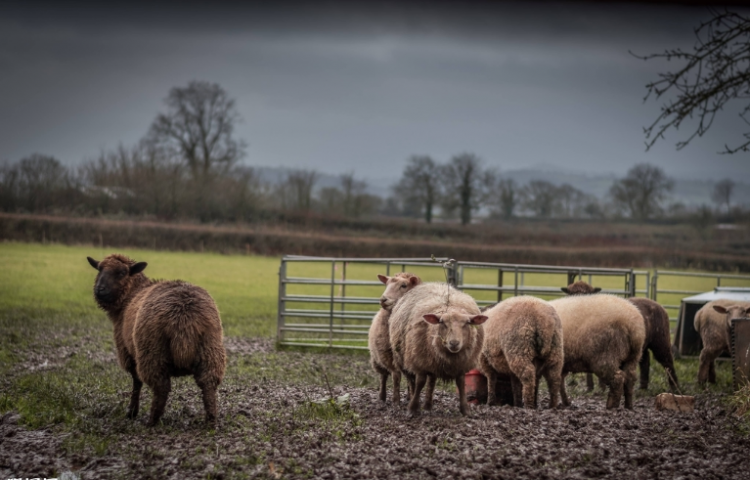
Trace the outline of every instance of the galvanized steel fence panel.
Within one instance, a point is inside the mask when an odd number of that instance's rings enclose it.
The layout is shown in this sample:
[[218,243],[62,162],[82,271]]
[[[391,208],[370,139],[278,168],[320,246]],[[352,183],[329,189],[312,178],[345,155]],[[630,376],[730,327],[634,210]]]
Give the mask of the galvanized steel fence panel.
[[625,296],[650,296],[651,281],[649,272],[626,269],[591,268],[453,261],[444,268],[445,258],[434,259],[426,258],[353,258],[284,256],[280,264],[277,327],[277,338],[280,345],[356,349],[367,349],[367,335],[371,321],[379,308],[379,298],[385,288],[376,278],[377,274],[391,275],[407,269],[428,281],[446,281],[474,296],[480,306],[495,303],[510,296],[532,294],[547,298],[562,296],[560,288],[576,280],[585,280],[603,287],[605,292]]

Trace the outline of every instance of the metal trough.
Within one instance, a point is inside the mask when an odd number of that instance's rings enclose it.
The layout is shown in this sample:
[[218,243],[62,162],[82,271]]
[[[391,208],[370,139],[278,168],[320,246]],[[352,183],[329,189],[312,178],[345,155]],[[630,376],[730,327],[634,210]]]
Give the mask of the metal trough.
[[[699,355],[702,348],[702,342],[700,336],[693,326],[695,315],[705,304],[715,300],[724,299],[728,299],[747,302],[750,302],[750,288],[738,287],[718,287],[711,291],[690,297],[682,298],[677,327],[674,338],[673,349],[677,355],[686,356],[695,356]],[[725,358],[729,358],[729,353],[721,355]]]
[[736,318],[731,321],[731,343],[734,386],[735,390],[739,388],[750,381],[750,319],[744,318]]

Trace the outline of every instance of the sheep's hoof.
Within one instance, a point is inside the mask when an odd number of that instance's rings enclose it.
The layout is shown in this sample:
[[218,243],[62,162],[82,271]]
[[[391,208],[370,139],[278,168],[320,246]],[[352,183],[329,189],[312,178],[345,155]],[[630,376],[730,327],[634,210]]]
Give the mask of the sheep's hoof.
[[432,410],[433,404],[431,403],[425,403],[423,406],[423,410],[429,411]]

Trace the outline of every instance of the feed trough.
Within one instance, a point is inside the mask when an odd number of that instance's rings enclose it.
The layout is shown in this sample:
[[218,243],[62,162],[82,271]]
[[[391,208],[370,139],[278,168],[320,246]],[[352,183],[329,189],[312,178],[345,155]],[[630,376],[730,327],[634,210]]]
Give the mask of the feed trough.
[[[726,299],[748,302],[750,302],[750,288],[736,287],[717,287],[714,290],[689,297],[683,298],[681,302],[676,332],[674,338],[673,349],[678,356],[695,356],[699,355],[702,348],[702,342],[700,336],[694,327],[694,319],[697,312],[707,303],[715,300]],[[729,352],[722,357],[729,358]]]

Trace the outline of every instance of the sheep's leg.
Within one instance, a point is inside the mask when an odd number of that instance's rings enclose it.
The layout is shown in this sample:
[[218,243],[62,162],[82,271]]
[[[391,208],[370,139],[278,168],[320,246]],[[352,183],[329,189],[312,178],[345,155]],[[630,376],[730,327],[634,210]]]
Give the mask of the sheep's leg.
[[521,383],[522,401],[522,405],[516,405],[524,408],[531,409],[535,408],[537,399],[536,384],[537,386],[537,377],[536,370],[533,364],[528,364],[519,373],[518,379]]
[[417,415],[421,412],[419,410],[420,406],[419,404],[420,396],[421,392],[424,387],[427,380],[427,374],[417,374],[415,380],[414,390],[409,405],[409,411],[410,415]]
[[603,378],[598,377],[600,391],[605,392],[607,387],[607,386],[603,380],[601,379]]
[[650,373],[650,353],[647,349],[642,353],[641,359],[639,363],[640,379],[640,389],[644,390],[648,388]]
[[490,368],[486,370],[489,374],[487,375],[488,387],[488,394],[487,405],[496,405],[497,403],[496,391],[497,383],[497,373],[494,369]]
[[[399,406],[401,401],[400,395],[401,373],[399,370],[392,372],[393,390],[393,398],[392,402],[394,406]],[[385,402],[385,395],[383,392],[382,399]]]
[[153,391],[153,398],[150,411],[150,417],[147,423],[147,426],[155,426],[163,414],[171,388],[171,380],[169,376],[163,378],[158,380],[153,384],[149,385]]
[[625,373],[618,369],[614,373],[608,372],[600,376],[603,380],[610,388],[606,406],[607,409],[618,408],[623,394],[625,379]]
[[511,380],[511,385],[513,393],[513,405],[516,407],[523,407],[523,403],[522,388],[521,382],[517,376],[513,373],[510,374]]
[[624,390],[624,405],[626,409],[633,410],[633,397],[637,374],[636,373],[636,362],[626,363],[623,367],[623,371],[625,375]]
[[566,390],[566,383],[565,381],[568,374],[567,372],[561,374],[560,385],[559,387],[561,400],[563,405],[567,407],[571,406],[571,402]]
[[587,391],[590,392],[594,390],[594,386],[593,374],[591,373],[587,373],[586,375],[586,379]]
[[132,389],[130,402],[128,407],[127,418],[131,419],[135,419],[137,417],[139,410],[139,405],[140,395],[143,383],[138,377],[134,369],[130,372],[133,380],[133,389]]
[[389,375],[387,371],[380,371],[380,382],[379,399],[382,403],[386,401],[387,391],[387,381]]
[[667,370],[668,374],[668,379],[670,387],[673,391],[677,389],[679,385],[676,372],[674,366],[674,362],[670,345],[667,343],[664,348],[653,348],[652,352],[655,360]]
[[560,366],[551,365],[543,371],[543,375],[546,381],[548,388],[550,397],[549,404],[549,408],[553,409],[557,408],[561,391],[564,387],[564,383],[561,378]]
[[196,376],[195,378],[197,386],[201,389],[205,413],[206,422],[212,425],[216,425],[217,413],[217,397],[218,383],[212,380],[213,379]]
[[432,375],[428,375],[427,380],[427,387],[425,391],[425,399],[423,405],[423,409],[428,411],[432,409],[433,403],[433,398],[436,381],[436,377]]
[[704,348],[700,354],[700,365],[698,373],[698,382],[702,385],[708,381],[715,384],[715,370],[714,361],[719,355],[720,351]]
[[462,374],[456,377],[455,381],[458,389],[459,399],[459,410],[462,415],[468,415],[470,410],[468,409],[470,408],[466,398],[465,379],[465,375]]
[[403,372],[403,375],[406,377],[407,381],[407,402],[408,404],[411,400],[413,396],[415,388],[415,377],[412,373]]

